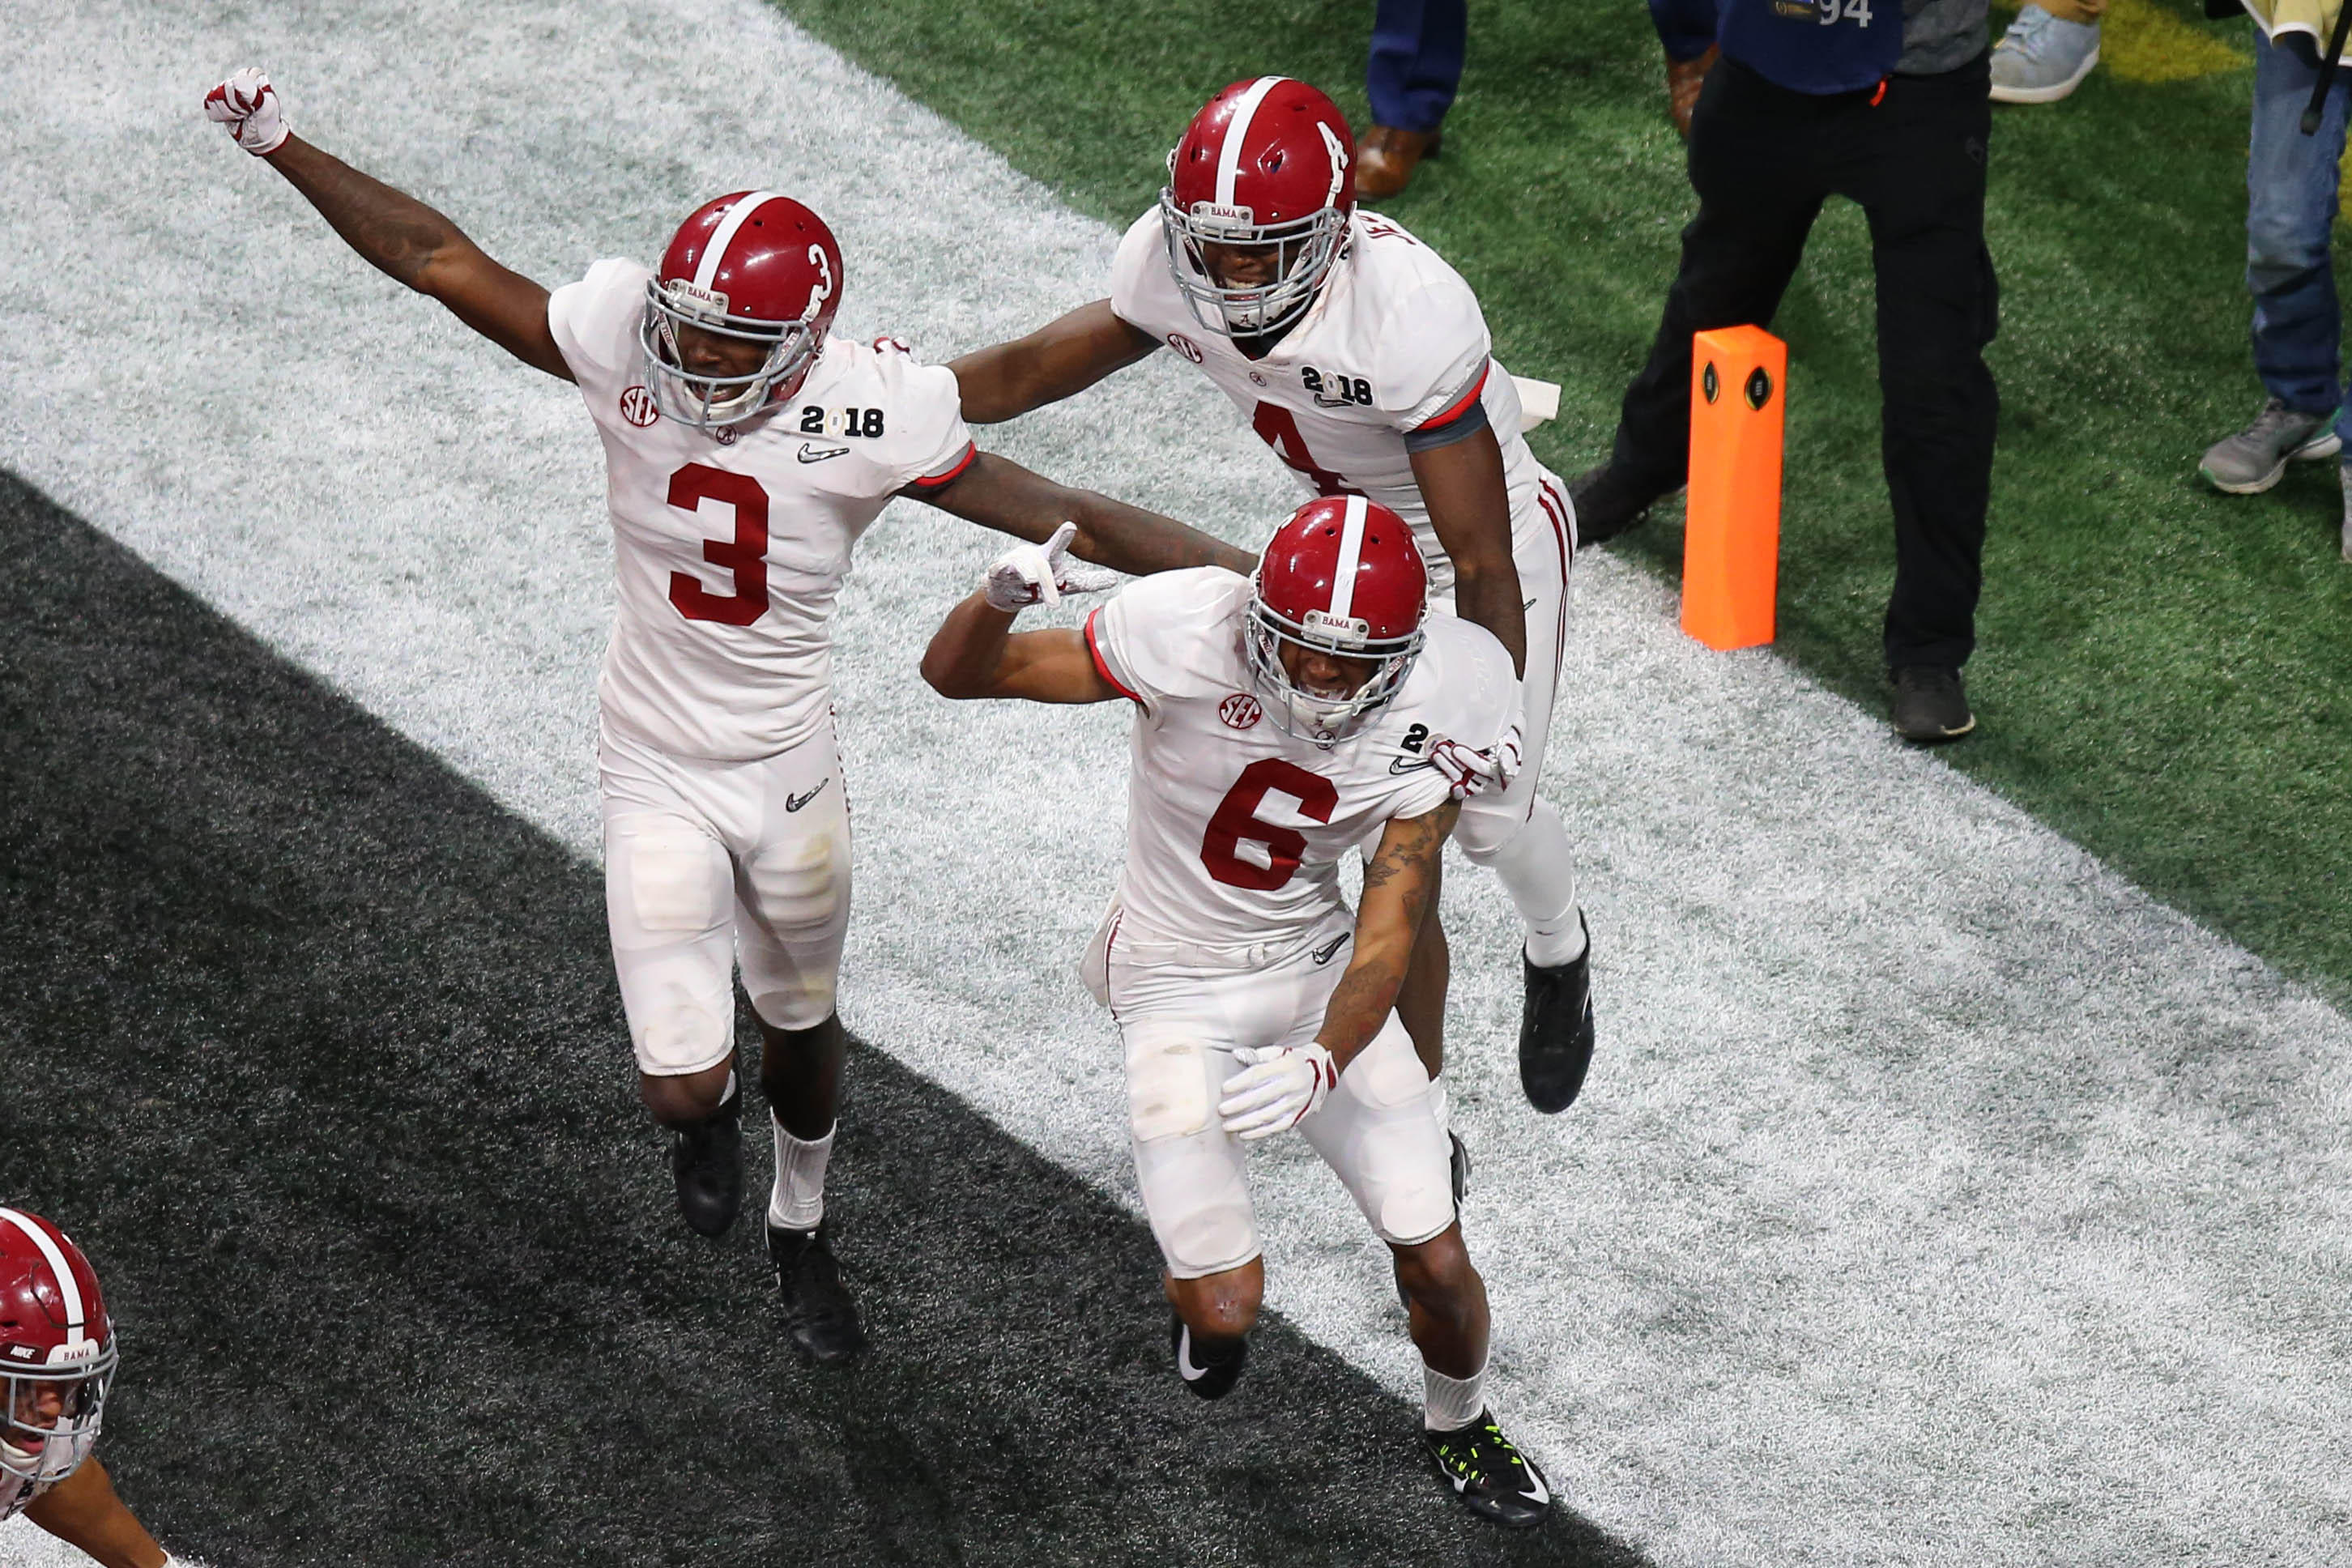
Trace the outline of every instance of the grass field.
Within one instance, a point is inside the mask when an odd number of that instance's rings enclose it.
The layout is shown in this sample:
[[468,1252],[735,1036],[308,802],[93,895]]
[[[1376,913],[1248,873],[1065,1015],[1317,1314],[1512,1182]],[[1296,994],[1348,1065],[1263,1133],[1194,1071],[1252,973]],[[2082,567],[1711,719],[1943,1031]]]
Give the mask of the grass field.
[[[2220,498],[2194,478],[2197,455],[2257,407],[2242,283],[2248,27],[2205,23],[2191,0],[2139,0],[2108,26],[2110,63],[2061,106],[1998,114],[1987,232],[2003,283],[2003,331],[1989,354],[2004,398],[1977,658],[1968,671],[1982,728],[1948,758],[2166,898],[2333,995],[2352,995],[2352,568],[2337,559],[2334,473],[2313,465],[2262,499]],[[1546,462],[1571,476],[1605,453],[1618,395],[1646,349],[1691,200],[1664,113],[1657,46],[1640,4],[1501,0],[1479,7],[1445,151],[1388,210],[1440,247],[1480,289],[1503,358],[1516,370],[1562,383],[1562,416],[1533,438]],[[1325,85],[1360,125],[1369,8],[1351,0],[1105,7],[1087,0],[782,1],[791,16],[1097,216],[1124,224],[1157,195],[1162,153],[1202,98],[1228,79],[1277,68]],[[1791,348],[1780,649],[1833,689],[1873,707],[1883,701],[1878,628],[1892,569],[1892,532],[1880,474],[1868,253],[1858,208],[1833,203],[1776,325]],[[1621,546],[1669,574],[1680,558],[1671,514]]]

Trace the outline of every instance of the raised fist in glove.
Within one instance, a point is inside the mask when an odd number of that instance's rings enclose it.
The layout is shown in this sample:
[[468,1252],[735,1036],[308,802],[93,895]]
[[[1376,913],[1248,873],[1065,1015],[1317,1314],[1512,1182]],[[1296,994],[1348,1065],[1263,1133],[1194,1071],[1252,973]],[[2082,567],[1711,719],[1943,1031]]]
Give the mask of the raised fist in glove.
[[1339,1069],[1329,1051],[1318,1043],[1297,1047],[1237,1047],[1234,1055],[1245,1069],[1226,1080],[1218,1108],[1223,1131],[1246,1141],[1260,1140],[1296,1126],[1322,1103],[1335,1086]]
[[257,156],[276,151],[291,132],[270,79],[257,68],[244,68],[210,90],[204,100],[208,118],[227,127],[240,147]]
[[1093,593],[1112,587],[1120,580],[1117,573],[1068,561],[1066,552],[1078,529],[1076,523],[1066,521],[1044,544],[1022,543],[987,567],[980,584],[990,607],[1009,613],[1034,605],[1055,605],[1064,594]]
[[1442,738],[1432,743],[1429,753],[1431,763],[1447,779],[1456,801],[1478,795],[1506,791],[1524,765],[1522,721],[1515,716],[1501,739],[1488,751],[1475,750],[1451,739]]

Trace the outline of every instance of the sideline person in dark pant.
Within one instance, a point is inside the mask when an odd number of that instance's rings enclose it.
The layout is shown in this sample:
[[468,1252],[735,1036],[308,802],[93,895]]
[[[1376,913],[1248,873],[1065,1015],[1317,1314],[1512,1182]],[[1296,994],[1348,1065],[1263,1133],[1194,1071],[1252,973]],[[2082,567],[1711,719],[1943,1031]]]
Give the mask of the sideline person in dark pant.
[[1367,66],[1367,90],[1374,122],[1357,153],[1356,180],[1359,195],[1378,200],[1402,190],[1422,159],[1437,153],[1443,121],[1455,96],[1465,59],[1467,0],[1379,0]]
[[1683,235],[1682,262],[1646,365],[1626,392],[1611,461],[1579,479],[1574,495],[1583,540],[1608,539],[1632,526],[1654,500],[1681,487],[1686,477],[1692,334],[1700,329],[1771,321],[1825,198],[1843,195],[1865,209],[1873,247],[1883,409],[1882,454],[1895,521],[1897,568],[1883,634],[1898,731],[1916,741],[1952,739],[1973,727],[1958,673],[1971,652],[1999,397],[1981,352],[1997,329],[1997,283],[1982,234],[1990,104],[1985,56],[1934,76],[1891,75],[1864,90],[1815,94],[1781,87],[1727,54],[1711,72],[1694,114],[1688,164],[1701,209]]

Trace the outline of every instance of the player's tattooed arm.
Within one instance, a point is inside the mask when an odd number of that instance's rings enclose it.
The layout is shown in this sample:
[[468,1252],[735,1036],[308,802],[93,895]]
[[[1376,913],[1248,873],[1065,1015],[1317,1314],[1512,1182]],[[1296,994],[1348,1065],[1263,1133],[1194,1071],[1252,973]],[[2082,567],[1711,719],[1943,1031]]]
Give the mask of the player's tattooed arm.
[[491,259],[444,214],[290,134],[267,158],[362,258],[407,287],[438,300],[461,321],[526,363],[566,381],[573,380],[548,324],[548,289]]
[[1450,801],[1424,816],[1391,820],[1364,877],[1349,963],[1330,999],[1318,1039],[1342,1070],[1370,1043],[1393,1007],[1422,925],[1438,886],[1443,847],[1459,815],[1459,804]]
[[1491,631],[1511,655],[1516,668],[1523,677],[1526,665],[1526,619],[1520,583],[1511,548],[1512,530],[1508,489],[1498,444],[1491,429],[1480,429],[1464,439],[1411,454],[1412,466],[1433,530],[1456,571],[1455,605],[1460,616]]
[[1108,299],[1077,308],[1027,336],[972,352],[950,363],[961,391],[963,416],[968,424],[995,424],[1072,395],[1159,348],[1159,340],[1115,315]]
[[165,1553],[119,1498],[102,1464],[95,1457],[89,1458],[23,1511],[33,1523],[108,1568],[156,1568],[168,1561]]
[[982,451],[955,478],[933,492],[912,487],[906,492],[959,517],[1032,542],[1045,542],[1066,520],[1079,528],[1070,552],[1077,557],[1132,575],[1213,564],[1246,575],[1255,569],[1255,556],[1181,522],[1091,491],[1066,488],[998,455]]
[[1012,634],[1015,613],[995,609],[977,592],[953,608],[935,633],[921,661],[921,675],[936,692],[950,699],[1014,698],[1050,703],[1087,703],[1111,700],[1125,695],[1099,671],[1080,631],[1067,627]]

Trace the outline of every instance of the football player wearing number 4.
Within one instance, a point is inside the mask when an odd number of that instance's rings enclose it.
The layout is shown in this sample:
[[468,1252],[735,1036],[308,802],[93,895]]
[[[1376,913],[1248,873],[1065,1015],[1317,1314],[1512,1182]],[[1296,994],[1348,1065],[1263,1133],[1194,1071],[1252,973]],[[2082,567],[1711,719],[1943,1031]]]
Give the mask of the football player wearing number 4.
[[[1486,1290],[1463,1243],[1434,1087],[1392,1008],[1436,886],[1438,859],[1465,795],[1491,782],[1479,756],[1513,721],[1517,693],[1509,655],[1486,630],[1457,617],[1427,617],[1424,566],[1405,523],[1387,509],[1355,497],[1311,501],[1275,532],[1254,580],[1217,568],[1167,574],[1129,586],[1076,629],[1010,633],[1021,599],[1000,589],[1002,568],[947,617],[924,656],[924,678],[946,697],[1135,704],[1125,861],[1117,895],[1082,968],[1123,1037],[1132,1156],[1146,1212],[1163,1255],[1177,1373],[1196,1395],[1221,1398],[1239,1378],[1265,1283],[1244,1156],[1247,1143],[1295,1127],[1343,1183],[1391,1254],[1424,1372],[1427,1452],[1465,1504],[1507,1525],[1539,1524],[1550,1504],[1542,1476],[1504,1438],[1483,1398],[1489,1326]],[[1374,835],[1379,840],[1352,922],[1339,884],[1339,862]]]
[[[1285,77],[1232,83],[1198,113],[1173,151],[1160,205],[1130,226],[1116,255],[1109,299],[1081,307],[1030,335],[953,360],[967,421],[991,424],[1069,396],[1166,345],[1202,371],[1247,416],[1255,432],[1315,494],[1362,494],[1399,513],[1412,528],[1441,604],[1494,633],[1521,669],[1517,721],[1487,763],[1496,789],[1465,802],[1457,837],[1469,859],[1496,870],[1525,924],[1520,1070],[1528,1100],[1547,1114],[1565,1110],[1580,1090],[1593,1049],[1588,940],[1563,823],[1537,793],[1565,639],[1575,521],[1563,485],[1538,463],[1521,435],[1517,387],[1491,355],[1489,336],[1473,290],[1439,256],[1389,219],[1355,210],[1352,136],[1336,105],[1315,88]],[[1440,1071],[1448,957],[1439,919],[1433,914],[1398,1007],[1431,1073]]]
[[811,1359],[846,1362],[865,1342],[822,1224],[844,1049],[835,990],[849,906],[849,822],[830,714],[830,617],[856,540],[894,496],[906,496],[1032,542],[1073,520],[1076,554],[1137,574],[1214,562],[1246,568],[1249,556],[1169,520],[1056,484],[971,446],[948,372],[919,364],[889,339],[869,346],[830,335],[845,281],[840,247],[817,214],[772,191],[738,192],[704,205],[676,232],[657,269],[606,259],[554,293],[496,263],[442,215],[291,135],[268,79],[248,68],[207,94],[206,112],[293,184],[360,256],[535,368],[578,385],[604,444],[619,607],[599,685],[608,924],[645,1105],[672,1132],[677,1197],[689,1227],[714,1236],[732,1224],[741,1190],[732,987],[737,961],[763,1039],[761,1082],[772,1110],[776,1166],[766,1231],[791,1338]]

